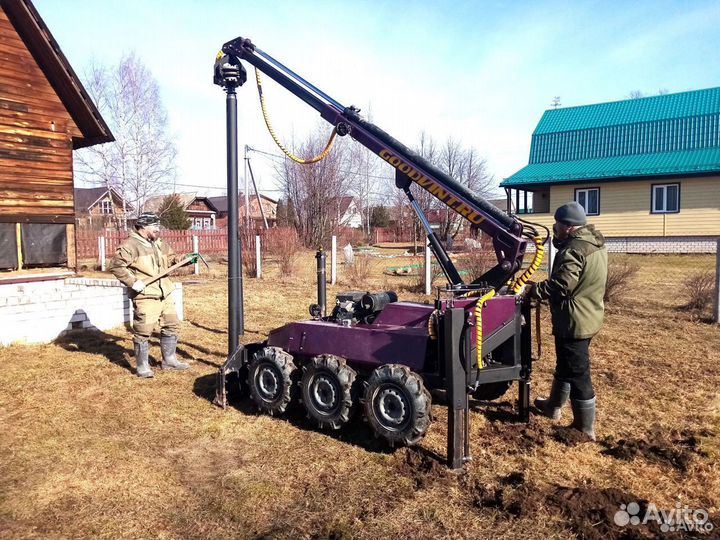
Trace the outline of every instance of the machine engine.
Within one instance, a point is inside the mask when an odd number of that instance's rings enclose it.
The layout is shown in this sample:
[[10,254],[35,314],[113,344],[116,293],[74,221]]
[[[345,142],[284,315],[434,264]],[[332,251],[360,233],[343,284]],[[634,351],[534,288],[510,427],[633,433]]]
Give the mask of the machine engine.
[[358,323],[371,324],[377,316],[389,303],[396,302],[398,298],[396,293],[392,291],[386,291],[375,293],[356,291],[347,291],[336,295],[336,301],[335,306],[328,320],[339,323],[345,326],[351,326]]

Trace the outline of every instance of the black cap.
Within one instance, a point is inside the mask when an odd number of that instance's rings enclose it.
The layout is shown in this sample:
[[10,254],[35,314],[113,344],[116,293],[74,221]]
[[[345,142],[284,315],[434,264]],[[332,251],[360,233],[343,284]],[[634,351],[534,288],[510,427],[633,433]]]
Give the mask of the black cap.
[[569,202],[556,209],[554,216],[555,220],[568,226],[582,226],[587,224],[587,218],[584,208],[578,202]]
[[142,228],[159,224],[160,220],[156,213],[149,212],[145,212],[139,215],[135,223],[135,227]]

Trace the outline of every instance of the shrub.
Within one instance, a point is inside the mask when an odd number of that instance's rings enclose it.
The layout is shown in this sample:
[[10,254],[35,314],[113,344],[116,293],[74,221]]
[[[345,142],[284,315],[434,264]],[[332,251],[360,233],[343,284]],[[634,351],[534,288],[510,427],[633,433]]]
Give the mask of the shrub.
[[242,264],[245,271],[245,276],[254,277],[257,275],[257,264],[255,248],[255,242],[256,232],[252,229],[244,227],[240,227],[240,235],[242,251]]
[[458,270],[467,272],[463,277],[464,281],[469,283],[477,279],[497,263],[497,259],[492,249],[487,242],[481,241],[475,241],[472,245],[468,245],[469,249],[463,253],[458,265]]
[[632,262],[630,258],[626,256],[620,256],[610,260],[608,267],[608,274],[606,288],[604,296],[605,303],[610,303],[617,302],[624,293],[629,282],[639,270],[639,265]]
[[267,230],[264,237],[265,247],[270,254],[277,259],[278,264],[281,275],[286,276],[292,274],[297,260],[302,250],[302,245],[295,229],[291,227],[281,227]]
[[352,264],[347,264],[345,268],[347,278],[351,285],[355,287],[363,288],[367,286],[367,281],[371,273],[371,267],[372,259],[370,255],[355,254]]
[[697,272],[685,279],[684,284],[684,291],[688,300],[686,308],[698,311],[703,311],[712,306],[714,298],[715,286],[715,272],[709,271]]

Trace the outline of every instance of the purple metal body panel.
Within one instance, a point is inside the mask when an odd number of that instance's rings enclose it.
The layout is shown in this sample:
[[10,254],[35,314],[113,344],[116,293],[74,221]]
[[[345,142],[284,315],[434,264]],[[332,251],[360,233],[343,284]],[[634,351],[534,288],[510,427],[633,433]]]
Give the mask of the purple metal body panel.
[[421,328],[359,324],[348,328],[336,323],[311,320],[289,324],[270,333],[268,340],[269,345],[283,348],[294,355],[311,356],[327,353],[338,355],[353,363],[361,364],[369,368],[388,363],[397,363],[406,365],[416,372],[423,372],[428,340],[427,328]]
[[[271,332],[268,338],[268,345],[280,347],[294,355],[309,357],[321,354],[334,354],[345,358],[349,361],[369,368],[388,363],[397,363],[406,365],[416,372],[423,372],[429,343],[428,320],[435,307],[430,305],[408,302],[396,302],[385,307],[372,324],[358,324],[346,327],[334,322],[313,320],[290,323]],[[483,335],[488,336],[514,320],[515,296],[500,296],[488,300],[483,311]],[[477,299],[455,299],[453,305],[468,310],[470,323],[474,324]],[[470,332],[472,343],[476,344],[476,332]],[[443,301],[443,309],[448,305]]]

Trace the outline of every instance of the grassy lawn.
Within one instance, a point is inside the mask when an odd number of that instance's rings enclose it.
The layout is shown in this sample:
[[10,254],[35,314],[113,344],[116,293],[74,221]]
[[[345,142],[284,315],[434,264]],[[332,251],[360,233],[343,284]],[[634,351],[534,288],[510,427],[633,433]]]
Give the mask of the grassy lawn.
[[[227,301],[225,267],[216,263],[209,274],[185,279],[185,318],[178,355],[193,366],[185,373],[156,372],[154,380],[134,377],[131,336],[123,327],[103,333],[76,333],[49,345],[0,347],[0,538],[568,538],[620,538],[624,531],[611,522],[620,504],[646,500],[662,508],[675,508],[676,503],[709,510],[716,527],[720,527],[720,328],[684,308],[683,281],[696,271],[714,268],[714,256],[635,256],[641,270],[627,286],[624,296],[608,308],[605,327],[591,347],[594,381],[598,397],[598,443],[574,444],[544,418],[533,417],[529,425],[515,423],[512,416],[515,388],[493,405],[472,405],[472,460],[465,475],[455,476],[444,470],[446,409],[433,405],[434,424],[418,448],[388,450],[359,419],[340,432],[318,432],[297,410],[280,419],[258,415],[248,400],[221,411],[212,405],[215,373],[227,354]],[[262,341],[270,329],[306,317],[315,293],[315,257],[307,252],[292,277],[280,277],[272,260],[264,264],[264,279],[245,279],[245,342]],[[340,284],[328,289],[328,297],[346,289],[395,290],[403,300],[429,301],[417,293],[418,277],[389,275],[385,269],[421,261],[410,258],[373,258],[371,278],[352,284],[343,265],[339,266]],[[547,394],[554,363],[548,311],[543,312],[543,357],[535,364],[533,395]],[[630,531],[649,539],[652,530],[638,526]],[[150,356],[159,358],[157,339]]]

